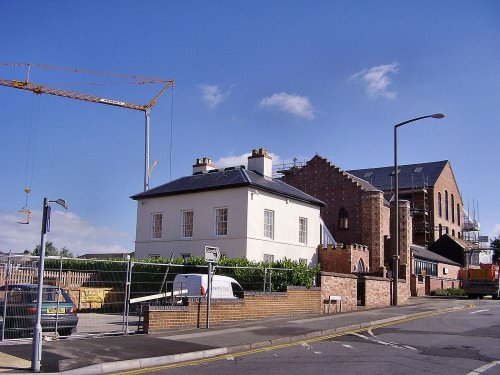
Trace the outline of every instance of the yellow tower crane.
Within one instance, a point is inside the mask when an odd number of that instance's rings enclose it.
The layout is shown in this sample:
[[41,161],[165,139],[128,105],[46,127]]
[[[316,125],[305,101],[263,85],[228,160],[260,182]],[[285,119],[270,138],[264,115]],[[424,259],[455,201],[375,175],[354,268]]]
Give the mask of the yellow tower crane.
[[[141,111],[145,114],[145,149],[144,172],[144,191],[149,190],[150,169],[149,162],[150,117],[151,111],[161,95],[165,93],[169,88],[174,86],[174,80],[168,80],[138,76],[121,75],[117,74],[92,72],[78,69],[72,69],[47,66],[36,64],[0,64],[4,66],[27,67],[27,76],[26,81],[12,80],[0,78],[0,85],[3,86],[17,89],[30,91],[36,94],[46,94],[97,103],[109,105]],[[30,71],[32,66],[48,69],[54,69],[91,74],[117,76],[135,79],[134,84],[160,84],[165,85],[154,97],[149,103],[143,105],[116,100],[79,92],[45,86],[37,83],[29,82]]]

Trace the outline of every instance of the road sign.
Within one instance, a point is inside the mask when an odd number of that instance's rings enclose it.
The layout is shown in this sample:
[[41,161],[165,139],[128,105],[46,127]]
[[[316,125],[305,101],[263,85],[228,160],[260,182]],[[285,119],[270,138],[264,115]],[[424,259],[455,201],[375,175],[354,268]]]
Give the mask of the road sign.
[[221,259],[220,258],[221,255],[218,247],[205,246],[205,260],[208,262],[217,262]]
[[487,236],[479,236],[478,239],[478,241],[482,243],[485,242],[489,242],[489,237]]

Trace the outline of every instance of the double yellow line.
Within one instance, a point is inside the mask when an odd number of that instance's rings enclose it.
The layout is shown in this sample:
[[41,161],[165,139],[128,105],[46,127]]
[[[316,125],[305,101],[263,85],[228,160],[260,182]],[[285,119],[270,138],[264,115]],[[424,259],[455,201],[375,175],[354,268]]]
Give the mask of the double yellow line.
[[[353,334],[367,331],[371,329],[377,329],[414,320],[436,316],[458,311],[461,309],[450,308],[444,310],[428,313],[423,313],[415,314],[406,318],[401,319],[357,329],[330,334],[308,339],[297,341],[291,343],[275,345],[262,348],[248,350],[235,353],[220,355],[214,357],[206,358],[153,367],[128,371],[122,371],[115,374],[126,375],[145,374],[145,373],[190,366],[213,362],[238,357],[246,356],[263,352],[283,349],[304,344],[307,344]],[[468,309],[476,307],[474,304],[466,304],[463,309]]]

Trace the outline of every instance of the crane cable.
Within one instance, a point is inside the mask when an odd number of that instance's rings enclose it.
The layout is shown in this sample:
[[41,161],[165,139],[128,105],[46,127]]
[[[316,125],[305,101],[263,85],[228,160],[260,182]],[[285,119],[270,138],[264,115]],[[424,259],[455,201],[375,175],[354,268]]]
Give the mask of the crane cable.
[[26,130],[27,136],[26,159],[24,187],[25,199],[24,205],[18,212],[25,215],[25,221],[18,221],[19,224],[29,224],[31,212],[28,207],[29,199],[29,194],[31,193],[32,189],[31,189],[33,181],[36,147],[38,135],[38,127],[40,108],[40,99],[38,97],[36,109],[35,108],[35,98],[39,96],[34,94],[32,102],[32,108],[29,123]]
[[90,70],[73,68],[67,68],[63,67],[53,66],[31,63],[0,63],[0,66],[9,67],[27,67],[28,69],[31,67],[36,67],[42,69],[58,70],[68,72],[79,73],[83,74],[101,76],[105,76],[119,78],[129,78],[137,81],[128,83],[132,84],[143,84],[166,83],[173,81],[171,80],[143,76],[141,75],[134,75],[118,73],[104,72],[99,72]]
[[170,127],[170,151],[169,160],[170,166],[169,164],[170,181],[172,181],[172,158],[173,138],[173,122],[174,102],[174,86],[172,86],[171,89],[171,106]]

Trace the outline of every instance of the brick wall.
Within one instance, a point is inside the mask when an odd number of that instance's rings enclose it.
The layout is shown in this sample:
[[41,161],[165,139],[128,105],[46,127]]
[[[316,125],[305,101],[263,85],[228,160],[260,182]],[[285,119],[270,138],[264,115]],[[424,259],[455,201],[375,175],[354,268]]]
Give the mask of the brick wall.
[[361,260],[366,269],[360,272],[367,272],[366,268],[369,268],[369,256],[370,254],[367,246],[352,244],[348,245],[337,243],[337,246],[330,245],[326,248],[319,246],[318,249],[318,261],[321,266],[321,271],[349,274],[355,271],[358,264]]
[[[453,231],[455,231],[455,237],[458,237],[458,233],[462,234],[463,217],[460,217],[460,222],[458,219],[456,209],[457,204],[461,205],[459,215],[462,215],[463,205],[462,199],[450,163],[448,162],[442,172],[435,184],[435,186],[430,191],[430,203],[432,208],[431,217],[431,227],[437,228],[441,224],[443,228],[443,234],[447,233],[444,228],[449,227],[449,235],[451,236]],[[448,220],[446,220],[445,205],[445,191],[448,191],[449,211]],[[438,211],[438,193],[441,192],[442,204],[442,216],[439,218]],[[431,232],[431,243],[435,241],[439,238],[439,231],[436,229]],[[453,209],[455,212],[454,222],[452,219],[451,208],[451,195],[453,194],[455,203]]]
[[364,277],[365,287],[365,307],[368,308],[383,307],[391,305],[391,292],[392,288],[391,283],[391,279],[380,278],[374,277]]
[[[327,313],[329,296],[341,296],[341,303],[334,301],[330,307],[330,313],[353,311],[357,309],[357,297],[358,279],[357,275],[326,272],[320,272],[320,278],[321,288],[290,287],[286,293],[245,293],[244,300],[211,300],[210,322],[214,325],[219,325],[232,322],[258,320],[274,317]],[[146,311],[144,325],[145,332],[152,334],[183,327],[206,327],[206,300],[190,299],[185,306],[152,306]],[[366,308],[386,307],[391,305],[392,287],[391,279],[366,276],[361,278],[365,283],[365,304]],[[400,305],[408,302],[409,294],[409,283],[401,279],[398,284],[398,301]]]
[[398,285],[398,304],[400,305],[408,303],[410,295],[410,283],[409,279],[407,280],[399,280]]
[[[389,306],[391,305],[392,297],[392,288],[393,286],[392,279],[367,276],[363,277],[365,284],[365,308],[377,308]],[[409,297],[409,284],[404,280],[399,280],[398,285],[398,303],[399,305],[408,303]]]
[[460,280],[455,279],[438,277],[432,276],[425,276],[425,287],[427,295],[431,295],[434,290],[438,289],[459,288],[460,286]]
[[[459,266],[451,265],[442,263],[438,263],[438,277],[442,277],[450,279],[458,279],[459,277],[459,271],[461,267]],[[445,272],[445,268],[447,272],[446,274]]]
[[411,287],[411,296],[415,296],[416,297],[421,296],[425,296],[426,294],[425,280],[422,278],[421,280],[423,281],[419,281],[419,279],[417,275],[411,275],[410,284],[411,284],[410,289]]
[[[321,216],[336,241],[343,243],[355,243],[365,245],[370,249],[370,263],[366,265],[376,273],[383,264],[384,254],[384,237],[390,233],[387,223],[388,208],[383,206],[383,193],[375,189],[367,189],[346,173],[326,159],[316,155],[302,167],[296,167],[284,172],[283,181],[325,202],[326,206],[321,208]],[[348,229],[339,228],[339,213],[342,208],[348,211]]]
[[[342,312],[357,310],[357,282],[358,278],[354,275],[334,273],[332,272],[321,272],[320,276],[321,278],[321,299],[323,302],[323,312],[328,312],[328,299],[330,295],[341,296],[342,299],[341,304],[341,308]],[[340,310],[340,306],[330,306],[330,313],[336,312]]]
[[437,289],[460,288],[461,284],[460,280],[456,278],[450,278],[437,276],[426,276],[420,279],[423,281],[418,281],[418,276],[412,274],[411,279],[411,296],[420,296],[431,295],[433,291]]
[[[322,313],[321,294],[321,288],[290,287],[286,293],[246,293],[243,300],[211,300],[210,323],[216,325],[238,321],[263,319],[271,317],[288,316],[318,313]],[[145,321],[145,332],[150,333],[160,333],[170,329],[184,327],[204,327],[206,323],[206,300],[190,299],[186,306],[174,306],[152,307],[146,312]]]
[[410,246],[412,242],[412,218],[410,212],[410,204],[408,201],[404,201],[400,200],[399,207],[399,244],[400,264],[399,277],[409,281],[410,279],[410,255],[411,253]]

